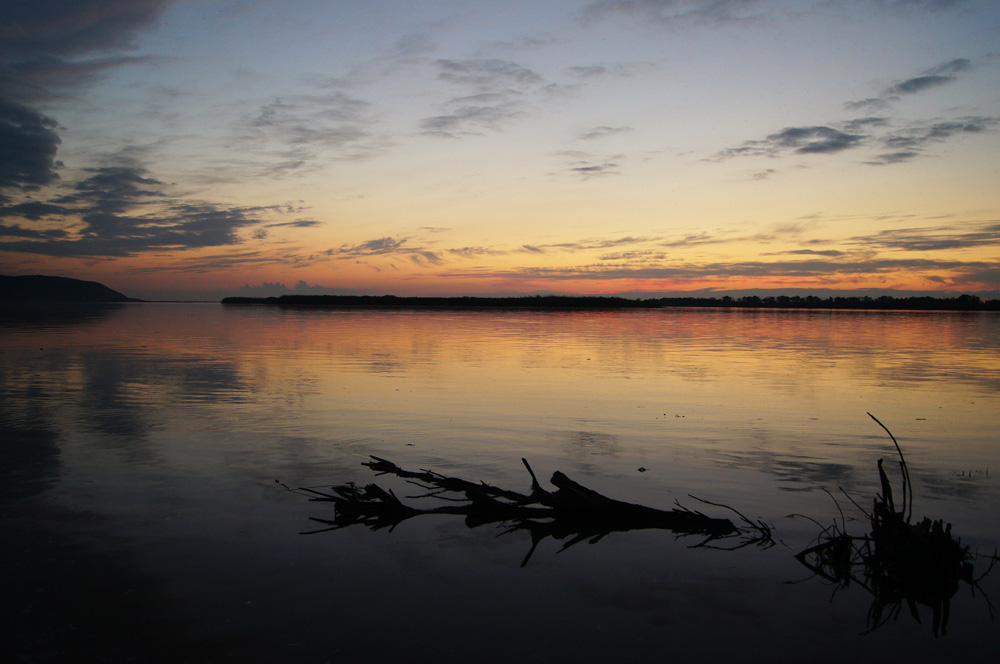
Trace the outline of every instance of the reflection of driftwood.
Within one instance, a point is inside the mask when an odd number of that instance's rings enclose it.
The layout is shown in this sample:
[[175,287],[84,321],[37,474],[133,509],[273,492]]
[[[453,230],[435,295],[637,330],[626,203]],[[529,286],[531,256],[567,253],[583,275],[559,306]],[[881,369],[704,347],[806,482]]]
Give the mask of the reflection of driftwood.
[[[951,599],[964,581],[975,593],[979,580],[989,573],[997,559],[994,553],[988,570],[977,579],[973,575],[973,557],[969,549],[951,534],[951,525],[925,518],[917,524],[911,523],[913,491],[908,469],[900,447],[891,432],[875,418],[871,416],[889,435],[896,447],[902,479],[902,495],[899,510],[895,503],[891,485],[880,458],[878,465],[882,493],[875,498],[872,512],[864,512],[872,531],[864,536],[848,535],[844,520],[823,530],[814,545],[798,553],[795,557],[814,573],[842,589],[855,582],[875,597],[867,617],[869,632],[898,617],[905,605],[915,620],[920,623],[919,604],[932,610],[932,628],[935,635],[947,633]],[[995,612],[987,596],[986,600],[992,620]]]
[[305,488],[312,500],[334,502],[335,514],[333,520],[312,518],[329,527],[311,533],[333,530],[360,523],[374,530],[394,527],[403,521],[419,515],[436,514],[463,515],[469,527],[492,523],[506,526],[505,532],[528,530],[533,543],[521,566],[526,564],[540,541],[548,537],[560,540],[567,539],[563,549],[585,540],[594,543],[612,532],[654,528],[669,530],[682,535],[696,535],[705,537],[697,546],[706,546],[717,540],[737,538],[736,547],[754,543],[767,545],[772,542],[768,526],[761,522],[753,523],[737,511],[744,525],[738,528],[730,519],[713,517],[681,507],[667,511],[611,499],[572,480],[561,472],[555,472],[550,480],[557,491],[543,489],[527,461],[522,459],[532,481],[530,493],[521,493],[423,470],[418,472],[405,470],[384,459],[372,456],[373,460],[363,464],[380,474],[393,474],[423,489],[425,493],[412,498],[436,498],[446,503],[432,508],[418,509],[405,504],[392,492],[373,484],[362,487],[352,484],[332,488],[333,494]]

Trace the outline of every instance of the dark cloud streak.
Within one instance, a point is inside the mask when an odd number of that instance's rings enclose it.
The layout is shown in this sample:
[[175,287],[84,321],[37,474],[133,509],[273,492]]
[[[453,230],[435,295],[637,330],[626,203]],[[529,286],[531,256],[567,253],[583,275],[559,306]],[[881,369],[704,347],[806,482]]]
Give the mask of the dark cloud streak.
[[37,189],[58,179],[56,168],[60,165],[55,158],[60,140],[56,128],[56,121],[26,106],[0,98],[0,190],[7,188],[17,188],[23,190]]
[[931,88],[937,87],[957,80],[957,74],[967,71],[971,68],[971,61],[964,58],[958,58],[942,64],[925,72],[921,75],[897,83],[886,90],[882,97],[888,97],[898,95],[915,94]]

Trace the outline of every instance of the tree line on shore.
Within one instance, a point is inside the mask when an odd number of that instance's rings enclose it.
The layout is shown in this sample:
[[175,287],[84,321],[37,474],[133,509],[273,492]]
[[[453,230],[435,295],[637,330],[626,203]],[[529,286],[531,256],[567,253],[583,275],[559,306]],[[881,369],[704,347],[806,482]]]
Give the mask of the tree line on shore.
[[868,310],[940,310],[963,311],[1000,311],[1000,300],[983,300],[976,295],[963,294],[955,297],[912,296],[908,297],[878,296],[840,296],[824,298],[813,296],[785,295],[761,297],[756,295],[737,297],[667,297],[638,299],[610,296],[543,295],[512,297],[491,297],[471,296],[449,297],[430,297],[347,295],[289,295],[262,298],[246,297],[230,297],[222,300],[222,304],[257,304],[291,306],[428,308],[522,308],[581,309],[646,309],[672,307],[727,308],[849,309]]

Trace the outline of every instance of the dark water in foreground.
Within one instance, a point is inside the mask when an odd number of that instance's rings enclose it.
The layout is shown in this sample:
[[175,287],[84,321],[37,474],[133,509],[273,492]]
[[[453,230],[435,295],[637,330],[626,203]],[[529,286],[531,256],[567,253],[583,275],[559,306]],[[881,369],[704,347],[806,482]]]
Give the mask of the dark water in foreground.
[[[3,568],[1,647],[20,660],[381,662],[480,661],[950,661],[996,653],[1000,636],[986,597],[964,585],[952,599],[947,635],[934,636],[926,606],[865,634],[872,596],[856,585],[836,591],[793,558],[819,535],[817,523],[841,522],[832,492],[849,519],[861,517],[840,488],[867,509],[879,489],[876,461],[883,457],[896,482],[895,448],[866,412],[876,415],[900,440],[914,481],[914,516],[945,519],[972,552],[989,556],[1000,543],[1000,315],[979,313],[684,310],[617,312],[323,311],[211,305],[140,304],[50,312],[0,311],[0,556]],[[460,516],[425,516],[374,533],[359,526],[303,537],[331,508],[280,488],[377,481],[402,497],[421,490],[360,466],[372,453],[399,463],[527,492],[531,481],[519,460],[527,458],[543,483],[555,469],[611,497],[670,510],[676,501],[719,517],[734,515],[693,501],[689,493],[772,523],[777,545],[734,550],[691,548],[702,540],[656,529],[621,533],[559,551],[565,541],[543,540],[524,569],[530,536],[489,525],[469,529]],[[1000,569],[979,585],[1000,606]],[[847,530],[863,535],[866,521],[847,521]]]

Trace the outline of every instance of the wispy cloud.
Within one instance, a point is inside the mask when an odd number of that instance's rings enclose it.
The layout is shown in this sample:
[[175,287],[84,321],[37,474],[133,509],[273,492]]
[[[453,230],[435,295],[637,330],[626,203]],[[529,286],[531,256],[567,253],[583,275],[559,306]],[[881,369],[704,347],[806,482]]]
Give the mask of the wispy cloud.
[[631,127],[624,126],[618,127],[605,126],[601,125],[582,132],[576,137],[581,140],[594,140],[633,131]]
[[848,101],[843,106],[848,110],[883,111],[890,107],[892,103],[900,101],[903,97],[916,94],[951,83],[959,79],[960,75],[973,69],[972,62],[966,58],[956,58],[926,70],[918,75],[910,78],[901,80],[889,86],[877,97],[868,98],[856,101]]
[[452,278],[503,279],[509,281],[519,279],[557,281],[660,281],[672,284],[697,283],[702,284],[708,281],[724,282],[728,280],[769,279],[773,280],[794,279],[800,282],[814,283],[826,280],[841,282],[859,278],[904,276],[909,280],[916,276],[940,284],[969,283],[1000,285],[996,280],[1000,272],[1000,263],[985,261],[956,261],[924,259],[824,260],[817,259],[796,261],[744,261],[700,263],[682,262],[621,265],[602,263],[571,267],[526,267],[509,270],[452,271],[443,275]]
[[564,171],[584,180],[599,177],[604,177],[614,175],[620,175],[621,160],[625,158],[623,154],[610,155],[601,155],[575,150],[557,152],[557,155],[564,158],[565,162]]
[[[497,131],[503,128],[508,122],[525,114],[522,103],[515,101],[500,101],[498,96],[495,103],[472,104],[459,101],[452,102],[447,112],[441,115],[424,118],[419,123],[420,128],[425,134],[451,138],[482,134],[484,130]],[[481,101],[491,101],[480,96]]]
[[337,90],[320,92],[291,95],[277,98],[259,107],[253,115],[245,116],[232,147],[255,154],[272,174],[284,174],[315,166],[318,161],[351,160],[373,156],[384,148],[383,141],[372,133],[373,120],[370,103]]
[[324,255],[336,259],[359,259],[381,257],[397,257],[404,258],[418,266],[425,267],[443,264],[444,260],[440,253],[426,247],[410,245],[408,238],[381,237],[357,244],[350,245],[346,244],[339,247],[327,250]]
[[346,258],[365,256],[386,255],[400,253],[406,244],[406,239],[398,239],[390,237],[383,237],[352,245],[343,245],[339,248],[327,250],[326,254],[330,256]]
[[264,225],[268,228],[289,227],[300,228],[308,228],[322,226],[324,222],[316,220],[295,220],[297,221],[270,223]]
[[544,80],[535,72],[514,62],[500,59],[479,59],[459,60],[441,59],[436,61],[439,70],[438,79],[461,85],[472,87],[482,91],[494,91],[500,89],[518,88],[527,85],[539,84]]
[[645,24],[671,24],[681,22],[701,22],[714,24],[745,20],[761,16],[760,8],[765,8],[770,4],[768,0],[714,0],[707,2],[696,0],[600,0],[585,6],[582,15],[583,21],[605,20],[618,17],[632,19]]
[[[849,119],[829,124],[787,127],[764,138],[748,140],[737,146],[720,150],[708,159],[718,161],[741,157],[776,157],[789,154],[816,155],[834,154],[865,147],[875,147],[881,151],[862,162],[871,165],[890,165],[907,162],[923,155],[925,146],[966,135],[985,132],[1000,123],[1000,118],[992,116],[972,116],[949,119],[898,122],[887,116],[880,115]],[[881,97],[845,103],[847,110],[886,110],[891,102],[956,80],[958,75],[971,69],[971,60],[959,57],[928,70],[919,76],[903,80],[889,87]],[[753,179],[763,179],[764,175]]]
[[894,229],[883,230],[870,236],[857,236],[849,239],[847,243],[878,249],[891,249],[911,252],[953,250],[987,246],[1000,247],[1000,222],[979,222],[968,224],[956,224],[933,227]]
[[970,60],[965,58],[959,58],[947,62],[928,70],[917,76],[899,82],[891,86],[883,93],[883,97],[914,94],[956,81],[960,73],[970,70],[972,66]]
[[526,106],[523,96],[526,92],[542,89],[545,81],[538,73],[513,61],[498,59],[475,59],[459,60],[439,59],[434,63],[438,70],[437,78],[466,90],[465,94],[455,95],[441,105],[443,112],[438,115],[426,117],[419,121],[420,130],[428,135],[452,138],[481,134],[485,131],[500,131],[511,121],[526,114]]
[[940,142],[963,135],[984,133],[1000,123],[1000,118],[985,116],[975,116],[946,121],[940,121],[928,123],[911,123],[910,125],[898,128],[881,136],[878,141],[889,151],[879,155],[868,163],[882,165],[907,161],[921,155],[923,150],[928,144]]
[[827,126],[804,126],[802,127],[787,127],[760,140],[748,140],[738,147],[725,149],[715,154],[712,159],[720,160],[744,156],[777,156],[783,153],[814,154],[833,154],[862,145],[865,136],[857,133],[849,133]]

